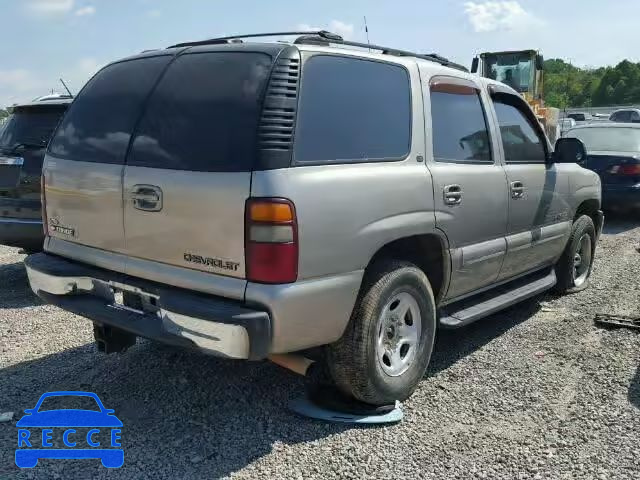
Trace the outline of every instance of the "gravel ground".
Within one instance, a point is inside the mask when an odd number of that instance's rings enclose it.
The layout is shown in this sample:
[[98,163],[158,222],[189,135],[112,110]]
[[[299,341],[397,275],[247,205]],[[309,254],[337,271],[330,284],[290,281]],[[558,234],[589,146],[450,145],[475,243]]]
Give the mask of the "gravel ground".
[[[0,246],[0,412],[15,411],[14,421],[0,424],[0,478],[252,478],[476,478],[623,479],[640,477],[640,333],[629,330],[604,330],[593,325],[594,312],[640,314],[640,222],[610,220],[599,245],[591,288],[578,294],[559,298],[549,295],[520,305],[460,331],[440,333],[427,377],[404,407],[406,418],[400,425],[381,428],[358,428],[318,423],[298,418],[285,410],[287,400],[304,392],[300,378],[270,363],[228,362],[143,341],[123,355],[105,355],[95,352],[90,322],[42,303],[31,294],[18,250]],[[86,390],[96,392],[108,408],[114,408],[124,425],[125,466],[115,471],[102,468],[98,461],[41,461],[35,469],[21,472],[12,464],[17,435],[15,424],[23,409],[33,407],[41,393],[53,390]]]

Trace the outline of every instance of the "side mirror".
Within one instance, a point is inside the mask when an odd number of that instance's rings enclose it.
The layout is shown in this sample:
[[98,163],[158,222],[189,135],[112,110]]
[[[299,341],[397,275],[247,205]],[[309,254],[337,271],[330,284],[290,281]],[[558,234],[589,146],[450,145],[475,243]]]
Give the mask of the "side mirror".
[[544,68],[544,58],[542,55],[538,54],[536,56],[536,69],[539,70],[543,70]]
[[549,164],[558,163],[576,163],[580,164],[583,163],[587,156],[586,149],[582,141],[576,138],[568,138],[564,137],[557,140],[555,145],[555,149],[550,158]]
[[479,64],[479,59],[477,56],[473,58],[471,68],[471,73],[477,73]]

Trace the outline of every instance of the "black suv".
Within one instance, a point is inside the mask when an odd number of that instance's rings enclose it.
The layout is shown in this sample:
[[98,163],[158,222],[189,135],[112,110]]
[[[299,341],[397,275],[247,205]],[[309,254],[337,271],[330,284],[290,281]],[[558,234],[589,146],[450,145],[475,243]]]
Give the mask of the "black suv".
[[24,248],[29,251],[41,250],[44,238],[41,215],[40,177],[46,148],[52,134],[71,101],[71,97],[57,96],[44,98],[30,103],[18,105],[12,108],[12,113],[0,131],[0,244]]

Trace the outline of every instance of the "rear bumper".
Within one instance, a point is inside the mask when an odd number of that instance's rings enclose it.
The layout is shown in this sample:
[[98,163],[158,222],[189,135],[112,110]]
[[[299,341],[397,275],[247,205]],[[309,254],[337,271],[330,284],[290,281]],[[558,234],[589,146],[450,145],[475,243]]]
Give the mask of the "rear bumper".
[[[36,294],[47,302],[90,319],[98,325],[107,325],[127,331],[136,335],[169,344],[196,348],[210,354],[229,358],[259,360],[268,357],[271,345],[271,319],[267,312],[256,309],[250,309],[238,302],[204,294],[200,294],[139,279],[82,264],[49,254],[43,253],[29,256],[24,260],[31,287]],[[116,303],[116,292],[122,291],[137,295],[141,300],[142,310],[135,309]]]
[[13,218],[9,217],[0,217],[0,244],[4,245],[32,249],[42,249],[44,239],[43,226],[41,220]]

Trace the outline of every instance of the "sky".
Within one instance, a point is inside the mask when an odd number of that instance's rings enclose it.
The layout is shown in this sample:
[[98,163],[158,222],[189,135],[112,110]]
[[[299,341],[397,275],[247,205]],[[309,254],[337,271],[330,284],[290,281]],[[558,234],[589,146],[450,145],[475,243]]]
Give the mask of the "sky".
[[317,28],[328,29],[356,41],[366,41],[363,16],[367,18],[370,42],[425,53],[437,53],[465,65],[470,65],[472,56],[483,51],[537,49],[547,58],[563,58],[578,66],[614,65],[625,58],[636,62],[640,61],[639,36],[640,0],[397,0],[393,1],[335,0],[312,1],[299,0],[0,0],[0,14],[3,45],[0,49],[0,108],[63,89],[58,79],[63,77],[75,94],[102,65],[147,49],[161,48],[180,42],[233,34]]

